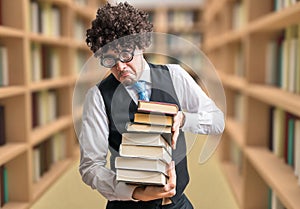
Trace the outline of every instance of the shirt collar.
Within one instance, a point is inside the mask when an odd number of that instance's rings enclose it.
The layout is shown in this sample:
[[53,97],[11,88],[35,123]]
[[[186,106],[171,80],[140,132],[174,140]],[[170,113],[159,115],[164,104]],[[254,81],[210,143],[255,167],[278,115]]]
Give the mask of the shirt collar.
[[147,60],[143,59],[144,65],[144,69],[139,80],[146,81],[146,83],[151,83],[150,67],[146,61]]

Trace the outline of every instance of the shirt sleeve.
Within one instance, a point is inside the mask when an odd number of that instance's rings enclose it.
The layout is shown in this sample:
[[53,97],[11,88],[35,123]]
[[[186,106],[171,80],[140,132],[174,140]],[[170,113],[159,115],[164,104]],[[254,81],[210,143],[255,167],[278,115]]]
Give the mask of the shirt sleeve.
[[106,167],[108,151],[108,137],[109,131],[108,124],[108,120],[103,99],[99,89],[95,86],[87,92],[83,107],[82,126],[79,137],[80,147],[80,154],[81,152],[79,170],[83,181],[92,188],[100,192],[107,200],[132,200],[132,194],[136,186],[127,185],[123,182],[117,182],[115,172]]
[[224,124],[224,114],[216,105],[213,100],[212,101],[195,81],[183,68],[178,65],[172,64],[168,66],[177,96],[182,109],[185,115],[185,122],[182,128],[183,131],[191,132],[197,134],[211,134],[215,135],[220,134],[224,131],[225,122]]

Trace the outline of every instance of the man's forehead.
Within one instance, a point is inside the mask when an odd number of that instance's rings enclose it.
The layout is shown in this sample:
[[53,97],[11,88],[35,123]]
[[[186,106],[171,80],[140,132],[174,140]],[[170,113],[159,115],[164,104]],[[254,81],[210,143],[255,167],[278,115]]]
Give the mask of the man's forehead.
[[131,51],[135,48],[131,46],[112,46],[114,47],[109,47],[105,48],[102,52],[102,54],[117,54],[125,50],[127,51]]

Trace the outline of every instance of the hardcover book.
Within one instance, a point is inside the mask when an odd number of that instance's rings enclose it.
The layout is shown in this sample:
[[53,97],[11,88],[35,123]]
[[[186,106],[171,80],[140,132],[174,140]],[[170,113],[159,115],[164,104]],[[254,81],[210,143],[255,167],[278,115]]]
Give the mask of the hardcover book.
[[172,148],[169,143],[170,142],[167,142],[165,138],[160,134],[134,133],[123,133],[122,136],[122,144],[133,145],[153,146],[161,146],[165,148],[171,155],[172,152]]
[[151,185],[157,185],[162,186],[166,184],[168,178],[162,173],[158,172],[147,171],[131,170],[121,169],[117,169],[116,174],[117,177],[116,177],[118,181],[121,181],[126,182],[130,184],[134,184]]
[[143,124],[128,122],[126,125],[126,130],[129,132],[136,132],[153,133],[171,133],[171,127],[169,126],[153,125],[147,124]]
[[159,125],[172,126],[173,120],[173,118],[174,117],[161,114],[152,114],[142,113],[137,112],[134,116],[134,122],[139,123],[148,124]]
[[115,165],[116,169],[136,170],[146,171],[150,171],[164,173],[167,177],[168,164],[158,159],[150,159],[134,157],[117,157],[115,161]]
[[171,155],[170,154],[164,147],[160,146],[147,146],[137,145],[121,144],[119,150],[120,156],[125,157],[136,157],[152,159],[159,159],[167,163],[170,163],[172,159]]
[[178,111],[178,107],[176,104],[166,103],[161,102],[147,101],[139,100],[138,103],[138,112],[155,113],[160,113],[170,115],[176,115]]

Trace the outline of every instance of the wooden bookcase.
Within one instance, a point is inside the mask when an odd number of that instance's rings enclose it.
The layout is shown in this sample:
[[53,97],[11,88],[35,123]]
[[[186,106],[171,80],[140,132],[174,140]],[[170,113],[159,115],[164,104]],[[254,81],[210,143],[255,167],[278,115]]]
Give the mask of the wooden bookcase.
[[[293,25],[300,25],[300,2],[298,1],[277,11],[274,10],[276,0],[206,0],[204,7],[203,19],[205,23],[204,42],[204,50],[215,66],[225,89],[227,105],[227,112],[226,127],[219,153],[222,167],[238,203],[241,209],[266,209],[270,203],[269,191],[275,192],[278,199],[288,209],[300,209],[300,186],[292,168],[270,150],[270,144],[272,120],[270,116],[270,110],[274,107],[278,107],[292,114],[296,117],[300,118],[300,94],[289,92],[279,87],[269,85],[266,81],[267,70],[266,65],[266,57],[268,44],[271,39],[287,28]],[[240,15],[235,18],[237,5],[242,5],[239,9]]]
[[[146,58],[149,62],[166,64],[164,63],[181,63],[179,62],[188,57],[190,62],[194,60],[192,56],[196,56],[190,51],[184,51],[184,46],[181,46],[177,38],[179,37],[194,44],[197,47],[201,47],[202,41],[202,35],[203,31],[202,22],[202,8],[200,5],[197,7],[193,7],[188,5],[181,7],[179,7],[174,4],[173,5],[160,7],[146,8],[140,8],[146,11],[150,14],[150,20],[152,21],[154,28],[154,32],[158,34],[154,36],[153,42],[151,50],[154,54],[149,56],[148,57],[146,53]],[[197,77],[195,73],[190,69],[186,66],[183,67],[195,78]]]
[[[0,147],[0,166],[4,166],[7,170],[8,200],[1,208],[6,209],[27,209],[50,187],[78,156],[78,149],[77,141],[73,127],[72,112],[72,96],[80,66],[76,63],[79,56],[88,57],[92,55],[87,47],[83,38],[86,29],[95,15],[99,5],[103,4],[105,0],[34,0],[40,4],[45,4],[56,7],[60,12],[59,18],[60,34],[56,35],[32,32],[31,17],[31,0],[1,0],[1,7],[0,44],[6,47],[8,58],[9,85],[0,87],[0,103],[5,109],[5,123],[6,143]],[[62,134],[60,150],[63,154],[59,160],[51,163],[46,171],[35,182],[33,179],[34,171],[34,149],[44,142],[50,141],[49,137],[58,133]],[[33,65],[32,60],[33,55],[31,49],[33,44],[56,50],[56,55],[60,61],[57,66],[60,70],[55,77],[46,77],[33,81],[32,76]],[[33,125],[35,116],[34,95],[49,91],[55,91],[55,117],[43,123]],[[48,109],[49,113],[54,109]]]

